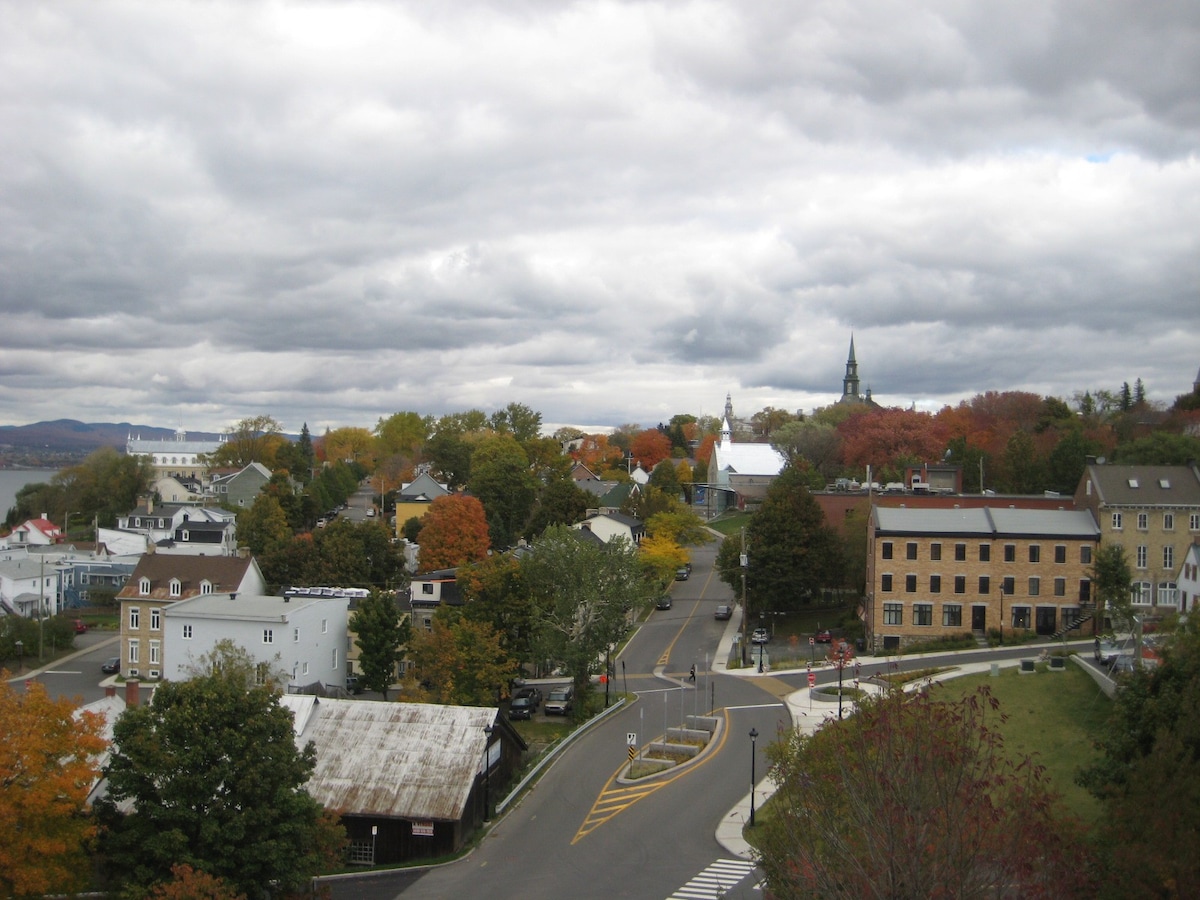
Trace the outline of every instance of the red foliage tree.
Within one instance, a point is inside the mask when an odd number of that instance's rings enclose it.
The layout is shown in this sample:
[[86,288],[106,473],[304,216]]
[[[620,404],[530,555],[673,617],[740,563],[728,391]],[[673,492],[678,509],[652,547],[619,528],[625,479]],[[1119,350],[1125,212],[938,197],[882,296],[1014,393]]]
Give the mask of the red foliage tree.
[[844,464],[851,470],[862,471],[870,464],[876,471],[887,470],[898,472],[904,465],[942,459],[947,445],[946,433],[934,417],[926,413],[900,409],[882,409],[851,417],[837,427],[843,439],[842,451]]
[[635,462],[640,462],[643,469],[650,471],[660,462],[670,456],[672,447],[670,439],[663,433],[655,429],[648,429],[637,434],[632,441],[631,450]]
[[483,505],[477,498],[464,495],[451,495],[436,498],[422,520],[422,527],[419,537],[420,548],[419,565],[422,572],[450,568],[485,559],[490,545],[487,519]]

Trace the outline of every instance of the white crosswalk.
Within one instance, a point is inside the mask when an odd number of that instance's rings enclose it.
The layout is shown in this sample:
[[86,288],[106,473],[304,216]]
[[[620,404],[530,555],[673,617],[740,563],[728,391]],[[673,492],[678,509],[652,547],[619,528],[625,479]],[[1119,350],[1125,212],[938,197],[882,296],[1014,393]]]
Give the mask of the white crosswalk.
[[721,900],[727,892],[754,870],[754,863],[745,860],[735,859],[719,859],[704,870],[685,885],[674,892],[667,900]]

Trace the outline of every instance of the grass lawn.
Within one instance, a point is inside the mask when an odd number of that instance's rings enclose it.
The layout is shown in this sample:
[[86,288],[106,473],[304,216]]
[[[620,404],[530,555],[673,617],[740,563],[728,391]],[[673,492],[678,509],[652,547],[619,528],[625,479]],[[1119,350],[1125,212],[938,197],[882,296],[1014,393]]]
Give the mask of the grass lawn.
[[1020,675],[1016,669],[1002,669],[998,679],[982,674],[950,679],[940,684],[938,690],[946,697],[961,697],[985,683],[1000,702],[1000,711],[1008,716],[1007,722],[996,723],[1004,738],[1006,751],[1010,754],[1033,755],[1038,763],[1045,766],[1054,788],[1060,794],[1067,809],[1088,824],[1095,822],[1102,810],[1101,803],[1073,782],[1077,769],[1097,757],[1093,742],[1107,727],[1112,704],[1091,678],[1075,664],[1069,662],[1064,672],[1052,674],[1040,664],[1036,675]]
[[740,533],[741,529],[749,524],[753,514],[743,512],[723,513],[720,517],[706,523],[709,527],[727,536]]

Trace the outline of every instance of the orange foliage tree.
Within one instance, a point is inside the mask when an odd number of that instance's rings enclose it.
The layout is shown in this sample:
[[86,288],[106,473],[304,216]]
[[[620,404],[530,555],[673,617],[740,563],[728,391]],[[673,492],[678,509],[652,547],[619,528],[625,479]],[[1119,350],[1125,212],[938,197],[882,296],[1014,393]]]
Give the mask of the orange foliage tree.
[[650,471],[660,462],[670,456],[672,448],[670,439],[663,433],[655,429],[647,429],[636,435],[631,443],[631,450],[635,462],[640,462],[644,470]]
[[477,498],[464,495],[450,495],[436,498],[423,518],[419,541],[420,545],[419,564],[421,572],[450,568],[485,559],[490,545],[487,519],[483,505]]
[[155,885],[148,895],[148,900],[246,900],[246,895],[238,891],[221,878],[193,868],[187,864],[179,864],[171,867],[172,880]]
[[870,464],[875,471],[901,479],[903,467],[908,464],[941,460],[946,449],[946,437],[938,422],[929,414],[910,410],[896,409],[882,409],[851,417],[837,427],[843,438],[843,461],[848,470],[863,471]]
[[68,698],[51,699],[42,683],[33,682],[22,695],[8,685],[8,671],[0,671],[0,836],[0,896],[20,896],[73,890],[86,881],[88,867],[85,847],[95,830],[90,817],[83,815],[87,797],[99,774],[97,757],[108,745],[102,735],[102,717],[88,713],[78,714]]

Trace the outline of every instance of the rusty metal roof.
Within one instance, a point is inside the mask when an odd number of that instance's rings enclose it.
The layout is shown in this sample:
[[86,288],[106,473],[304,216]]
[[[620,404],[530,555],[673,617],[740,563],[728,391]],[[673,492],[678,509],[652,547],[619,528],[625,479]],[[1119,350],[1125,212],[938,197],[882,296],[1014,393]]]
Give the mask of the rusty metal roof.
[[461,818],[478,773],[482,770],[487,726],[496,725],[497,709],[355,700],[321,699],[315,702],[292,694],[280,699],[297,717],[297,742],[302,746],[311,740],[316,749],[316,768],[306,788],[324,807],[344,814],[396,818],[453,821]]

